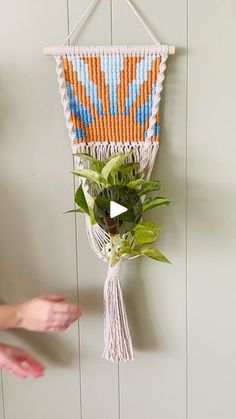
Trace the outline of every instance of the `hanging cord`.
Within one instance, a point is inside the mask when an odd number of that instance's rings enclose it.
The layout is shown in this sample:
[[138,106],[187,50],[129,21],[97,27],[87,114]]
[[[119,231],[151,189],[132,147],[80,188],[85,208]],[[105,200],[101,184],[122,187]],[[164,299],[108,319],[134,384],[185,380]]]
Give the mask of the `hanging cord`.
[[[153,33],[137,9],[130,0],[125,0],[131,9],[142,25],[154,42],[155,44],[159,44],[160,42]],[[65,40],[64,39],[63,45],[67,44],[73,34],[80,25],[84,20],[85,18],[91,14],[96,4],[99,0],[92,0],[92,1],[84,12],[79,20],[69,34]]]
[[153,33],[150,28],[142,17],[140,13],[138,11],[136,7],[132,4],[130,0],[126,0],[131,9],[138,19],[149,35],[152,39],[153,39],[154,43],[159,44],[160,42]]
[[70,39],[73,34],[86,17],[87,16],[89,16],[92,12],[92,11],[95,6],[95,4],[99,1],[97,0],[93,0],[89,5],[82,15],[81,17],[69,34],[65,40],[64,39],[63,45],[65,45]]

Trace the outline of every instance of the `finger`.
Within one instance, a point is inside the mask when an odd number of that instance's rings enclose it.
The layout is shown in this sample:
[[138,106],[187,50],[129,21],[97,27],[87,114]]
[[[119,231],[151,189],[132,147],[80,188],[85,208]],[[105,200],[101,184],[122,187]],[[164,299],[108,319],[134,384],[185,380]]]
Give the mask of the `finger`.
[[28,374],[22,369],[18,367],[17,367],[10,372],[12,372],[19,377],[23,379],[28,378]]
[[20,367],[24,370],[26,374],[31,375],[36,378],[38,378],[44,375],[44,368],[40,368],[39,370],[38,366],[33,363],[29,362],[25,360],[26,361],[21,362]]
[[71,324],[77,320],[78,316],[74,317],[69,317],[68,319],[68,316],[64,317],[63,315],[63,318],[59,318],[55,321],[51,322],[46,328],[46,331],[51,331],[53,329],[60,329],[65,327],[69,327]]
[[10,367],[6,367],[7,370],[14,373],[15,374],[19,377],[24,379],[28,377],[28,373],[19,365],[16,363],[12,363],[12,364],[8,366]]
[[60,331],[62,332],[66,330],[70,327],[70,324],[65,325],[67,326],[62,327]]
[[71,323],[65,323],[67,324],[57,325],[59,324],[52,326],[51,326],[47,328],[47,332],[53,332],[57,333],[62,332],[69,328],[70,324]]
[[59,303],[54,305],[54,312],[57,313],[61,313],[74,314],[79,316],[81,312],[81,309],[79,304],[71,304],[63,303]]
[[61,332],[61,328],[55,327],[49,327],[47,330],[48,333],[57,333]]
[[27,353],[23,351],[21,351],[21,352],[17,358],[16,359],[17,364],[27,372],[34,375],[34,373],[37,374],[41,375],[43,374],[45,369],[44,365]]
[[50,326],[53,326],[57,324],[60,325],[64,323],[68,322],[72,323],[73,322],[79,318],[81,314],[80,312],[76,312],[68,313],[63,312],[61,313],[54,313],[54,315],[52,319],[51,318]]
[[56,295],[58,294],[54,295],[48,295],[40,297],[40,298],[44,300],[53,302],[58,303],[56,302],[61,302],[65,301],[66,297],[65,295],[60,294]]
[[29,365],[36,370],[40,372],[44,372],[45,370],[45,369],[44,365],[28,354],[26,354],[22,362],[26,362]]

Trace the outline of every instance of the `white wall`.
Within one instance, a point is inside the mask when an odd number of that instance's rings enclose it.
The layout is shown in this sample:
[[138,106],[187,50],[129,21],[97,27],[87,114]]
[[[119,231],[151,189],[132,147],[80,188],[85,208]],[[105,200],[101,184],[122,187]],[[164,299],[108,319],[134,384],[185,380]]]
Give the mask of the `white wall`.
[[[157,419],[234,419],[236,415],[234,388],[236,369],[236,340],[234,320],[236,315],[235,254],[236,239],[235,228],[235,136],[234,118],[236,90],[235,76],[236,62],[234,52],[236,2],[232,0],[199,0],[135,0],[137,5],[162,41],[177,46],[177,55],[169,59],[162,104],[162,133],[160,150],[154,176],[163,180],[163,193],[173,200],[171,207],[154,213],[163,226],[160,247],[174,264],[166,267],[147,260],[129,261],[123,271],[123,284],[135,348],[135,362],[118,366],[101,359],[103,344],[102,289],[106,268],[89,249],[82,220],[62,213],[73,206],[73,182],[69,171],[72,165],[71,151],[60,102],[53,59],[43,57],[42,50],[45,45],[60,44],[88,4],[90,0],[32,0],[1,2],[0,29],[1,41],[0,78],[0,192],[1,196],[0,215],[0,294],[3,301],[13,302],[39,294],[66,292],[72,302],[78,296],[85,309],[80,323],[63,334],[51,335],[14,331],[1,334],[1,340],[23,346],[47,365],[46,377],[37,381],[30,380],[22,381],[8,373],[2,372],[2,383],[0,419]],[[94,14],[74,41],[83,44],[109,44],[112,38],[115,43],[149,43],[148,37],[123,0],[107,0],[101,0]]]

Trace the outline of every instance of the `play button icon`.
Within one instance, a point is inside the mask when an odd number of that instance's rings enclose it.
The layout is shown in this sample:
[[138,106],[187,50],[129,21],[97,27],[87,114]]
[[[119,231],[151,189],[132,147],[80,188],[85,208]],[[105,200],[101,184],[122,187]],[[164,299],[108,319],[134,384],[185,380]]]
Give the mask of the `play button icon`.
[[94,213],[96,221],[105,231],[112,235],[115,234],[123,234],[132,230],[139,222],[142,216],[142,203],[137,193],[132,189],[126,186],[118,185],[117,186],[113,186],[102,189],[97,195],[95,199],[94,209]]
[[112,201],[110,201],[110,218],[114,218],[128,211],[128,208],[116,202]]

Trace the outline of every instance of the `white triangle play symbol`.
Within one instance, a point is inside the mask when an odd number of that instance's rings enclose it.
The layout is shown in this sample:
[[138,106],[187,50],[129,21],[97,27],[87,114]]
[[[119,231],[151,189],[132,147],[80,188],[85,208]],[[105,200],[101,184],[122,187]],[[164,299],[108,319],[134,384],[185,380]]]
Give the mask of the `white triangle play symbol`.
[[119,215],[128,211],[128,208],[125,207],[121,205],[114,201],[110,201],[110,218],[113,218]]

